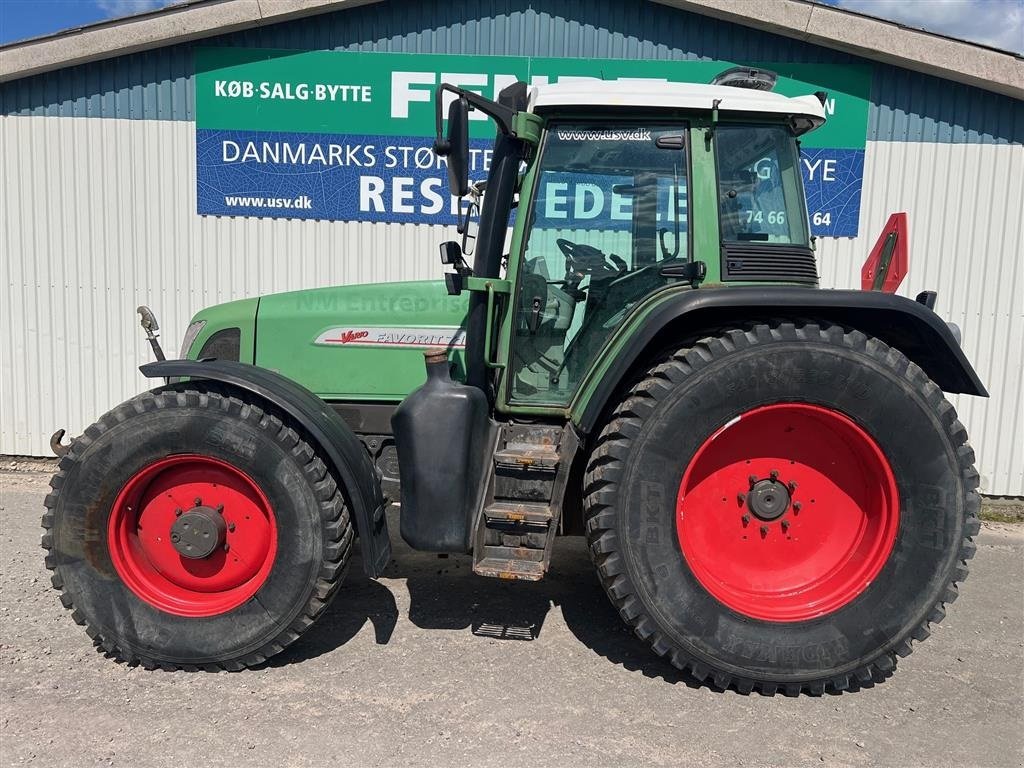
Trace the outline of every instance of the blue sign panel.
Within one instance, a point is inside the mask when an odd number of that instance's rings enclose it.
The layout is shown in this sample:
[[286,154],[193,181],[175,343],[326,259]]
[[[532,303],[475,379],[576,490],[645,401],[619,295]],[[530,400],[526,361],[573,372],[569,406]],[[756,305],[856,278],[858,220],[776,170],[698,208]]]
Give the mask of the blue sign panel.
[[856,237],[858,229],[865,151],[860,149],[802,148],[801,155],[805,190],[812,234],[816,236],[839,237]]
[[[433,153],[431,138],[197,129],[198,212],[215,215],[408,223],[454,224],[460,202],[449,194],[446,167]],[[863,150],[817,148],[802,150],[802,162],[812,233],[821,236],[856,236],[864,158]],[[629,229],[631,200],[599,193],[610,184],[589,183],[586,175],[574,175],[571,180],[545,180],[537,210],[537,226],[588,229]],[[474,139],[471,143],[471,178],[484,178],[490,166],[490,140]],[[669,184],[660,194],[659,215],[673,221]],[[681,220],[685,221],[687,208],[685,189],[680,189]]]
[[[432,152],[432,140],[424,137],[404,137],[197,129],[198,212],[216,215],[411,223],[451,224],[456,222],[459,201],[448,193],[447,166]],[[471,178],[484,179],[489,168],[492,141],[471,139]]]

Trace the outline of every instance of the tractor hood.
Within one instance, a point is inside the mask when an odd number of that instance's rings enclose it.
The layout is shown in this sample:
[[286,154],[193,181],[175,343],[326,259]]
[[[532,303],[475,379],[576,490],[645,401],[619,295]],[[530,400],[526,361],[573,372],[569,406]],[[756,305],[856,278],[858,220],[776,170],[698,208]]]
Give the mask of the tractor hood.
[[197,313],[192,319],[184,336],[180,354],[181,358],[198,359],[213,358],[235,360],[252,364],[254,357],[254,342],[255,322],[259,298],[248,298],[208,307]]
[[424,381],[423,351],[429,348],[448,347],[461,377],[468,297],[449,297],[443,281],[418,281],[397,283],[339,286],[270,295],[260,298],[255,320],[254,363],[279,372],[324,398],[398,401]]

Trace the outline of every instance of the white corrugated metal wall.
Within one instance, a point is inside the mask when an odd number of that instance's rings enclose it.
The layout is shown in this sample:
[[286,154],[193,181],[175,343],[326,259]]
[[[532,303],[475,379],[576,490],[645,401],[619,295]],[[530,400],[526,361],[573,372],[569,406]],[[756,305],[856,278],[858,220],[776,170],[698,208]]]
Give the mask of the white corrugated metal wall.
[[860,267],[891,212],[907,211],[909,230],[909,273],[899,292],[910,297],[925,289],[938,291],[936,312],[962,329],[964,349],[990,393],[990,398],[951,396],[977,454],[983,493],[1024,496],[1024,293],[1024,145],[867,142],[859,238],[819,241],[819,269],[824,287],[859,287]]
[[[59,426],[76,435],[100,413],[147,386],[135,367],[150,357],[133,312],[140,302],[152,306],[165,329],[164,346],[174,351],[191,313],[206,305],[262,293],[333,284],[439,277],[436,243],[450,235],[447,228],[413,225],[204,218],[196,215],[194,122],[176,121],[0,116],[0,278],[3,290],[0,305],[0,454],[47,455],[49,434]],[[911,224],[911,269],[903,291],[910,296],[927,287],[939,291],[939,313],[963,327],[965,349],[992,393],[992,399],[954,398],[977,452],[984,492],[1024,496],[1024,448],[1020,436],[1024,421],[1024,312],[1021,257],[1024,252],[1024,147],[1019,145],[868,142],[859,239],[821,241],[818,250],[825,287],[857,287],[860,265],[890,211],[907,210]]]

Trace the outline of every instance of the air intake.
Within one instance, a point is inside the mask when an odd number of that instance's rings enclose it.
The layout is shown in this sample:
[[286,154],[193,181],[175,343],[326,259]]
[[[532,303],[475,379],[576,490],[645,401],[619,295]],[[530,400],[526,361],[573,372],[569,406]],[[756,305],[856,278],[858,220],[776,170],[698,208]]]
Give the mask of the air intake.
[[712,81],[712,85],[736,87],[764,91],[772,91],[777,81],[778,74],[769,70],[746,67],[733,67],[718,74]]

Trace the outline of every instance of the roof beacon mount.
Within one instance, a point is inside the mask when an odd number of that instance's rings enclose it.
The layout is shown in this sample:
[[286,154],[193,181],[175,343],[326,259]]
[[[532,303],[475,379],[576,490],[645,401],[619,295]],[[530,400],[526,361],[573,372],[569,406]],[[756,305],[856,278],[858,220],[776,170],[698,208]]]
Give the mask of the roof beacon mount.
[[740,66],[728,69],[715,76],[710,84],[718,86],[727,86],[766,91],[773,91],[778,77],[776,72],[764,69]]

